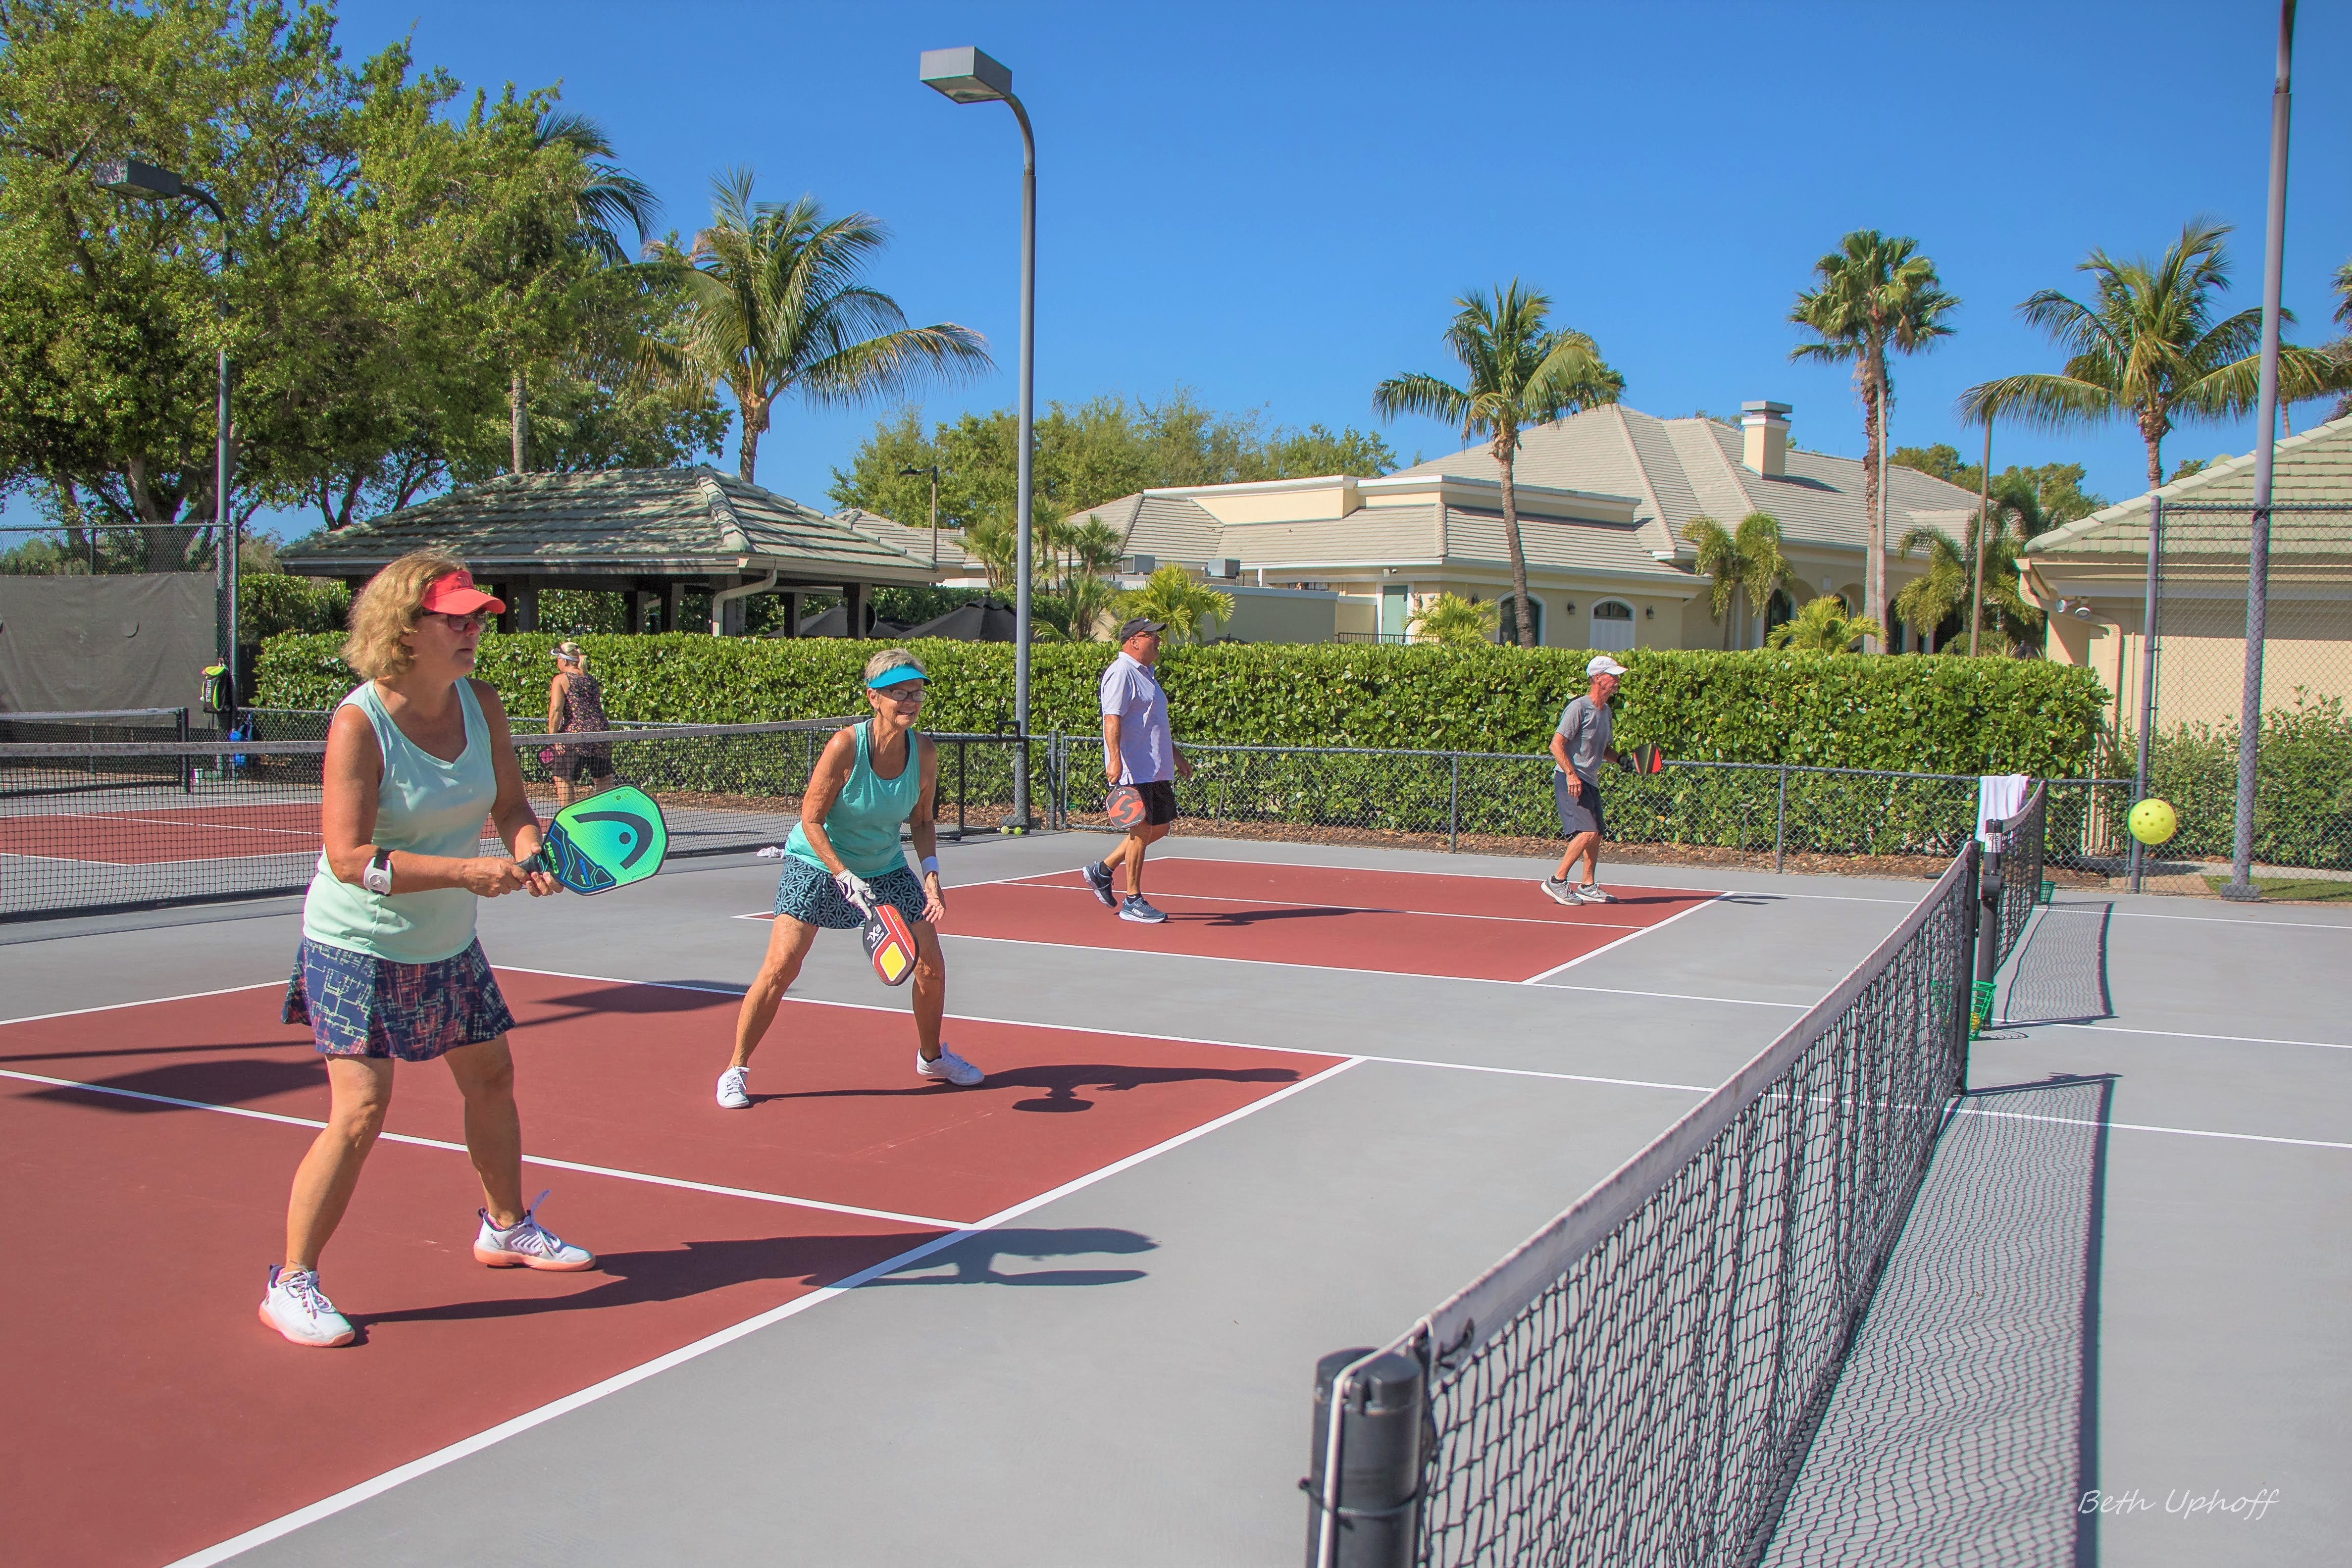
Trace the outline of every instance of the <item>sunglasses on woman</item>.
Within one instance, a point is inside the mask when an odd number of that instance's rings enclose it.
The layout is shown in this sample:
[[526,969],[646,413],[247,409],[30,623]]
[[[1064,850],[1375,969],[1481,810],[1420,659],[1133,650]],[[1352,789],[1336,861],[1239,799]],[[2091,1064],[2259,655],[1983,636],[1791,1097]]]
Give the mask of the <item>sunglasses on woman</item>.
[[436,620],[442,622],[453,632],[462,632],[467,630],[480,631],[485,628],[492,618],[488,611],[479,611],[466,614],[447,612],[423,612],[419,620]]
[[920,682],[903,682],[877,690],[874,694],[897,706],[922,700],[925,695],[925,685]]

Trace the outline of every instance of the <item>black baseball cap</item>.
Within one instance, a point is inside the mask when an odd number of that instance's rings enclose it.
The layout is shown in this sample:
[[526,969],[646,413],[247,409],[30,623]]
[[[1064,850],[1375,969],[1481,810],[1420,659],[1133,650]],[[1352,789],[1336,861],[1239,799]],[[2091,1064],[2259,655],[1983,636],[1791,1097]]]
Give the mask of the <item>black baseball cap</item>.
[[1142,632],[1157,632],[1164,629],[1164,622],[1145,617],[1136,617],[1126,621],[1119,629],[1117,641],[1121,643]]

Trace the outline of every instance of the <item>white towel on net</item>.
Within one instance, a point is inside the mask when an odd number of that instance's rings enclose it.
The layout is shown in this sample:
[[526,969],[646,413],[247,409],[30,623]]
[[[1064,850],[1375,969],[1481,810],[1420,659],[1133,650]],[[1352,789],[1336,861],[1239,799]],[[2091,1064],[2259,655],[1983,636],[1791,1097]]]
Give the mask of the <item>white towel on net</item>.
[[2025,800],[2031,783],[2031,776],[2023,774],[1980,776],[1978,837],[1988,851],[1995,847],[1988,824],[1995,820],[2005,821],[2017,813]]

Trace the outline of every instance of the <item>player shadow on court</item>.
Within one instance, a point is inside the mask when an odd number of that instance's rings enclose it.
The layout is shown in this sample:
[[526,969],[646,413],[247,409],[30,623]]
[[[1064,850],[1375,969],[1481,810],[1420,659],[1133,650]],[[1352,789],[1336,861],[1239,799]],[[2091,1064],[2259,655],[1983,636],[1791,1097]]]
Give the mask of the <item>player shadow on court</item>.
[[1895,1563],[1964,1562],[2002,1568],[2069,1568],[2097,1562],[2097,1515],[2079,1511],[2080,1499],[2101,1487],[2099,1444],[2100,1318],[2107,1134],[2116,1076],[2055,1074],[2044,1081],[1970,1090],[1941,1136],[1831,1396],[1820,1409],[1760,1568],[1868,1568]]
[[[783,1236],[765,1239],[687,1241],[678,1247],[600,1255],[596,1273],[557,1278],[596,1281],[584,1290],[554,1296],[513,1295],[347,1314],[364,1337],[373,1325],[498,1320],[680,1301],[735,1285],[765,1281],[793,1281],[815,1290],[830,1286],[922,1243],[924,1232],[887,1234]],[[1035,1260],[1143,1252],[1158,1245],[1145,1235],[1112,1228],[1082,1227],[1058,1230],[1042,1228],[982,1231],[868,1281],[864,1287],[976,1284],[1075,1287],[1122,1283],[1143,1278],[1147,1271],[1134,1269],[1065,1269],[1005,1272],[994,1267],[999,1257]]]
[[285,1039],[236,1040],[204,1044],[110,1047],[82,1051],[29,1052],[0,1055],[0,1062],[26,1062],[123,1059],[294,1048],[309,1052],[312,1050],[308,1030],[304,1026],[290,1026]]
[[[1012,1103],[1013,1110],[1041,1113],[1079,1113],[1091,1109],[1096,1103],[1080,1091],[1121,1092],[1159,1084],[1207,1081],[1243,1083],[1291,1084],[1303,1075],[1288,1068],[1223,1069],[1081,1063],[1030,1065],[989,1073],[985,1090],[1028,1090],[1043,1092]],[[927,1096],[952,1092],[939,1083],[924,1083],[890,1088],[863,1088],[751,1093],[753,1103],[772,1100]]]
[[126,1114],[175,1112],[190,1108],[130,1097],[136,1094],[156,1095],[209,1105],[236,1105],[296,1092],[317,1092],[328,1082],[321,1061],[313,1053],[299,1059],[239,1058],[234,1060],[177,1062],[89,1080],[89,1089],[44,1088],[26,1097],[66,1102]]

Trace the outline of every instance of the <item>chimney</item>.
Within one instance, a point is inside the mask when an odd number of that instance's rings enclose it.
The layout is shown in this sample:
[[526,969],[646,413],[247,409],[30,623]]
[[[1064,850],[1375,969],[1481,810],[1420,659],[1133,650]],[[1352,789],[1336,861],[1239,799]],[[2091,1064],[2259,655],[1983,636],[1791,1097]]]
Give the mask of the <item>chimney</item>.
[[1744,438],[1743,465],[1763,477],[1780,478],[1785,476],[1790,405],[1769,401],[1744,401],[1741,420]]

